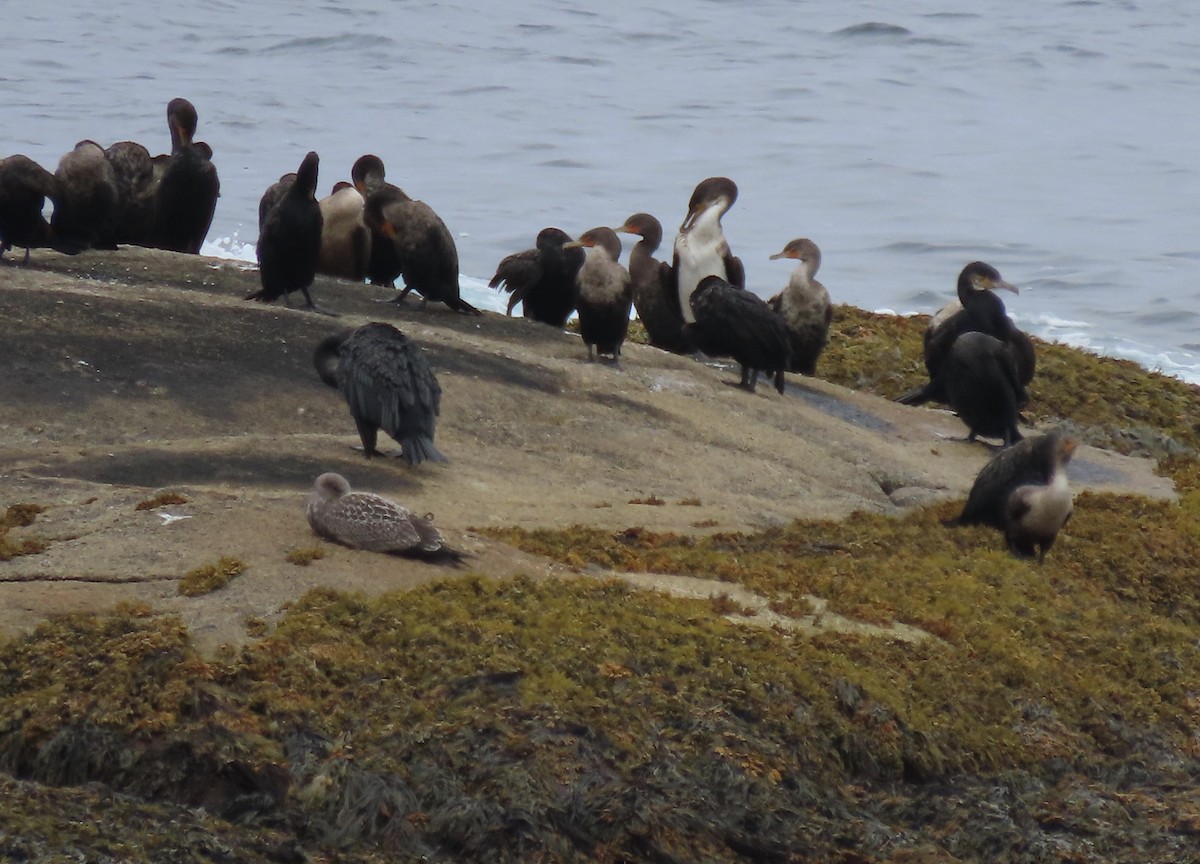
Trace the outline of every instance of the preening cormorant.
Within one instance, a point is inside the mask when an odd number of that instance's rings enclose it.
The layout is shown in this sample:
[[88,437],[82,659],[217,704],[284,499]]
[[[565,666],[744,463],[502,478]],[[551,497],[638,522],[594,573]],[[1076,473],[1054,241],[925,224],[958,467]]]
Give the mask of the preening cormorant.
[[1017,427],[1020,408],[1029,401],[1011,351],[998,339],[980,331],[969,331],[956,339],[943,363],[939,379],[942,383],[947,403],[969,428],[968,441],[973,441],[977,435],[1002,439],[1006,447],[1023,438]]
[[630,216],[617,231],[641,236],[629,254],[628,267],[633,286],[633,304],[646,331],[650,344],[660,349],[679,354],[690,354],[696,349],[683,335],[682,328],[684,323],[674,271],[670,265],[652,257],[662,241],[662,226],[658,219],[647,213],[637,213]]
[[390,553],[457,563],[464,557],[461,553],[447,546],[443,537],[432,522],[432,514],[419,516],[392,500],[372,493],[352,491],[349,483],[341,474],[325,473],[317,478],[306,505],[306,516],[312,530],[321,537],[352,548],[375,552]]
[[31,248],[48,245],[52,229],[42,213],[46,198],[56,199],[57,185],[54,175],[28,157],[19,154],[0,159],[0,256],[13,246],[25,248],[24,264],[28,264]]
[[789,330],[792,348],[792,361],[788,371],[814,376],[817,361],[828,342],[828,334],[832,319],[832,307],[829,295],[824,285],[814,278],[821,264],[821,253],[817,245],[808,238],[791,240],[781,252],[770,256],[771,260],[789,258],[799,262],[792,272],[784,290],[769,301],[769,305],[782,316]]
[[548,227],[539,232],[536,241],[536,248],[506,256],[499,264],[495,274],[489,282],[489,287],[502,288],[511,294],[507,308],[508,316],[518,302],[522,304],[524,317],[557,327],[563,327],[576,308],[578,293],[576,277],[584,262],[585,255],[582,249],[567,247],[572,238],[559,228]]
[[948,525],[988,525],[1004,532],[1008,549],[1018,557],[1037,557],[1040,562],[1054,543],[1059,532],[1072,515],[1073,505],[1066,467],[1077,448],[1077,442],[1059,432],[1051,432],[1044,435],[1028,438],[996,454],[978,473],[961,515],[944,523]]
[[763,300],[751,292],[736,287],[717,276],[706,276],[689,298],[695,321],[684,326],[685,333],[701,352],[712,357],[731,357],[741,365],[741,387],[753,393],[760,371],[772,376],[776,390],[782,394],[785,386],[784,374],[791,362],[791,346],[789,333],[783,319]]
[[741,260],[732,254],[722,230],[721,219],[737,199],[738,191],[735,183],[727,177],[710,177],[697,185],[690,199],[687,214],[674,241],[673,270],[676,277],[681,312],[686,322],[691,323],[694,319],[689,298],[704,277],[711,275],[717,276],[738,288],[745,289],[745,273]]
[[898,397],[897,401],[907,405],[921,405],[928,401],[948,402],[941,377],[941,369],[955,340],[963,333],[973,331],[987,333],[1008,345],[1018,365],[1018,374],[1024,386],[1032,380],[1035,363],[1034,349],[1031,340],[1019,330],[1008,316],[1003,302],[994,292],[998,289],[1019,293],[1019,289],[1001,278],[997,270],[986,263],[975,261],[962,268],[957,283],[957,297],[962,309],[955,311],[943,310],[933,319],[924,336],[924,358],[930,381]]
[[289,172],[280,176],[278,180],[266,189],[260,199],[258,210],[258,225],[260,232],[270,211],[281,201],[297,179],[297,172]]
[[309,288],[313,282],[320,246],[322,223],[321,213],[315,198],[319,161],[316,152],[309,152],[304,158],[296,174],[296,178],[281,199],[267,213],[260,231],[256,249],[262,288],[246,298],[270,303],[282,296],[290,307],[289,294],[294,291],[302,292],[308,309],[325,312],[314,304]]
[[364,197],[364,219],[372,235],[370,276],[372,280],[392,285],[397,275],[403,278],[405,286],[394,302],[399,303],[412,291],[416,291],[427,301],[441,302],[458,312],[479,315],[480,311],[460,297],[458,254],[454,239],[442,219],[424,202],[410,198],[403,190],[385,181],[384,162],[374,155],[363,155],[352,167],[352,179],[355,187]]
[[101,245],[146,245],[154,228],[156,187],[152,157],[146,147],[133,141],[121,141],[111,145],[103,151],[114,173],[118,194],[116,205],[101,238]]
[[323,223],[320,252],[317,264],[317,272],[362,283],[367,276],[371,246],[371,233],[364,220],[364,198],[350,183],[340,182],[335,184],[332,194],[318,201],[323,217]]
[[375,322],[325,338],[314,352],[314,365],[322,380],[343,393],[357,427],[367,457],[381,454],[376,447],[377,431],[381,429],[402,445],[402,458],[410,465],[425,461],[447,461],[434,445],[436,420],[440,410],[441,387],[421,350],[399,330],[387,323]]
[[[73,150],[62,156],[55,173],[57,196],[51,222],[55,236],[66,243],[83,248],[98,246],[118,204],[118,190],[116,177],[103,149],[95,141],[85,140],[77,143]],[[110,239],[106,245],[115,248]]]
[[151,245],[158,248],[194,254],[198,253],[209,230],[219,195],[219,181],[216,169],[211,160],[211,148],[201,142],[193,142],[199,117],[192,103],[182,98],[171,99],[167,107],[167,113],[173,151],[168,159],[162,160],[156,157],[156,171],[162,170],[157,184],[155,221]]
[[618,261],[621,250],[621,242],[614,230],[607,227],[596,227],[585,232],[576,240],[563,246],[568,249],[578,247],[586,248],[586,258],[577,275],[578,296],[577,307],[580,333],[587,348],[589,361],[594,360],[593,349],[596,355],[611,357],[613,363],[619,362],[621,347],[627,335],[633,298],[633,290],[630,274]]

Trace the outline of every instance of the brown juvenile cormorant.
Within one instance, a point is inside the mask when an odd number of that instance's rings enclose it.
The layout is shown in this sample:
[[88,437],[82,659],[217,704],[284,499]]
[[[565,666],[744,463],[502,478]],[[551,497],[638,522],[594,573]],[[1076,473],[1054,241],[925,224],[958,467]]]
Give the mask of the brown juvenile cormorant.
[[522,304],[524,317],[560,328],[564,326],[577,305],[578,291],[576,277],[584,262],[585,254],[581,249],[567,246],[571,241],[571,237],[559,228],[548,227],[539,232],[536,241],[536,248],[513,254],[502,259],[488,287],[502,288],[511,294],[507,308],[508,316],[518,302]]
[[[103,149],[95,141],[85,140],[76,144],[73,150],[62,156],[55,173],[57,196],[51,222],[55,236],[64,242],[83,248],[98,246],[106,231],[118,203],[117,179]],[[106,245],[114,249],[110,239]]]
[[783,319],[763,300],[751,292],[739,288],[716,276],[705,276],[689,298],[695,321],[684,326],[685,333],[701,352],[712,357],[731,357],[741,365],[741,387],[754,393],[759,372],[771,375],[778,393],[783,393],[785,384],[784,374],[791,363],[791,345],[789,333]]
[[689,299],[705,276],[715,275],[738,288],[745,289],[745,273],[741,260],[732,254],[722,231],[721,219],[737,199],[738,191],[735,183],[727,177],[710,177],[697,185],[689,202],[688,211],[674,242],[673,268],[676,278],[681,312],[686,322],[691,323],[694,319]]
[[278,180],[266,189],[260,199],[258,210],[258,225],[260,233],[270,211],[283,199],[296,180],[297,172],[289,172],[280,176]]
[[371,234],[364,220],[364,198],[351,184],[342,181],[335,185],[332,194],[318,201],[323,217],[323,224],[320,253],[317,264],[317,272],[358,282],[366,280],[371,248]]
[[364,155],[355,162],[351,175],[355,187],[364,197],[364,219],[372,235],[372,258],[369,275],[374,283],[393,284],[397,275],[404,279],[405,287],[393,302],[400,303],[410,291],[416,291],[427,301],[441,302],[458,312],[479,315],[480,311],[460,297],[458,254],[454,239],[442,219],[424,202],[412,199],[400,188],[386,182],[383,161],[373,155]]
[[256,249],[262,288],[246,298],[270,303],[282,296],[290,307],[290,292],[302,291],[308,309],[320,312],[327,312],[315,305],[309,289],[314,279],[317,256],[320,248],[322,221],[321,213],[315,198],[319,161],[316,152],[309,152],[304,158],[297,172],[295,180],[279,202],[269,210],[261,227]]
[[586,258],[577,275],[578,296],[577,307],[580,333],[587,348],[589,361],[594,361],[593,348],[599,357],[610,356],[614,364],[619,362],[621,347],[627,335],[633,296],[630,274],[618,261],[621,250],[621,242],[614,230],[607,227],[597,227],[584,232],[577,240],[563,246],[567,249],[581,247],[586,249]]
[[425,461],[447,461],[434,445],[436,420],[440,410],[441,387],[420,349],[396,328],[386,323],[374,322],[325,338],[314,352],[314,364],[322,381],[342,392],[356,424],[365,454],[369,457],[380,453],[376,446],[378,429],[382,430],[402,445],[402,458],[410,465]]
[[928,401],[948,402],[941,375],[942,367],[956,339],[963,333],[976,331],[988,334],[1011,346],[1024,385],[1032,378],[1034,362],[1032,341],[1017,329],[1007,314],[1003,302],[994,292],[998,289],[1019,293],[1019,289],[1002,278],[996,269],[983,262],[975,261],[963,268],[958,278],[957,295],[962,309],[951,314],[939,314],[926,331],[924,338],[924,358],[930,381],[902,395],[895,400],[907,405],[921,405]]
[[1040,562],[1054,543],[1058,533],[1071,517],[1073,505],[1066,467],[1077,448],[1076,441],[1058,432],[1026,439],[996,454],[979,472],[960,516],[944,523],[948,525],[985,525],[1004,531],[1007,548],[1018,557],[1037,557]]
[[679,294],[673,269],[670,265],[652,257],[662,241],[662,227],[658,219],[647,213],[635,213],[616,231],[638,235],[642,238],[630,252],[628,266],[633,285],[633,302],[651,345],[660,349],[679,354],[691,354],[695,349],[682,334],[684,319],[679,304]]
[[118,192],[117,203],[106,230],[101,236],[101,245],[143,245],[148,242],[154,225],[156,186],[153,161],[146,147],[133,141],[122,141],[105,148],[105,155],[113,171]]
[[461,553],[447,546],[442,535],[432,523],[432,514],[418,516],[394,501],[372,493],[352,491],[349,483],[341,474],[325,473],[317,478],[306,505],[306,516],[311,529],[321,537],[354,549],[411,556],[458,563],[463,557]]
[[999,438],[1008,446],[1023,438],[1017,428],[1020,408],[1029,401],[1026,391],[1020,380],[1016,364],[1011,352],[1004,343],[992,336],[979,331],[971,331],[958,336],[944,360],[939,378],[947,403],[969,428],[968,441],[973,441],[977,435]]
[[54,175],[24,155],[14,155],[0,160],[0,256],[14,246],[25,248],[24,264],[28,264],[31,248],[48,245],[52,229],[42,214],[46,197],[54,200],[57,196],[57,184]]
[[171,99],[167,107],[167,113],[173,151],[167,160],[156,159],[156,172],[161,168],[156,194],[156,213],[151,245],[158,248],[194,254],[199,252],[210,227],[219,194],[219,181],[216,169],[211,160],[211,147],[193,141],[198,122],[198,115],[192,103],[182,98]]
[[769,301],[772,308],[782,316],[790,332],[792,348],[792,361],[789,371],[815,376],[817,360],[827,344],[832,317],[832,307],[829,295],[823,284],[814,278],[821,264],[821,254],[817,245],[808,238],[791,240],[781,252],[770,256],[771,260],[787,258],[800,262],[794,269],[784,290]]

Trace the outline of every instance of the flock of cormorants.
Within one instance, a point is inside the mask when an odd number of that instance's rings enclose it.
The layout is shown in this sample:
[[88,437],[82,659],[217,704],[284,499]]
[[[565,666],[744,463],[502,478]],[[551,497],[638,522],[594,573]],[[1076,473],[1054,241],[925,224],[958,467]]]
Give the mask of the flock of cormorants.
[[[634,308],[652,346],[674,353],[733,358],[741,367],[740,386],[752,392],[761,373],[783,394],[786,372],[813,375],[833,317],[829,294],[815,277],[821,262],[820,248],[809,238],[794,239],[772,258],[797,261],[786,287],[767,302],[746,289],[745,266],[731,251],[720,222],[737,199],[737,186],[727,177],[711,177],[697,184],[673,245],[671,264],[653,257],[663,240],[662,224],[649,213],[634,213],[619,228],[595,227],[574,239],[554,226],[541,230],[533,248],[504,257],[488,285],[509,292],[507,315],[520,303],[524,317],[561,328],[574,313],[589,357],[618,362]],[[1017,424],[1036,365],[1033,343],[1009,318],[996,290],[1018,291],[987,263],[972,262],[958,276],[957,301],[935,315],[924,336],[924,358],[930,381],[898,399],[909,406],[935,401],[950,405],[975,436],[1000,438],[1006,446],[980,474],[957,524],[984,523],[1003,529],[1015,554],[1043,556],[1071,512],[1064,471],[1076,444],[1053,433],[1024,443]],[[106,149],[87,139],[63,156],[53,175],[22,154],[0,160],[0,255],[11,248],[48,246],[68,253],[129,243],[197,254],[211,224],[220,187],[209,146],[194,140],[198,114],[187,99],[172,99],[167,108],[172,153],[151,158],[145,146],[125,140]],[[306,308],[323,313],[309,291],[317,272],[390,287],[403,280],[397,304],[411,291],[463,314],[481,314],[460,296],[458,254],[452,234],[433,209],[386,181],[383,160],[366,154],[353,164],[350,183],[339,182],[328,197],[317,200],[318,154],[309,152],[294,173],[285,174],[265,191],[260,202],[257,250],[261,288],[246,299],[269,302],[301,292]],[[325,338],[315,351],[314,363],[321,379],[344,394],[367,456],[375,455],[378,429],[400,442],[406,462],[445,461],[432,442],[442,390],[419,349],[391,324],[374,323]],[[338,502],[358,501],[342,477],[322,475],[309,502],[309,518]],[[640,237],[623,267],[619,232]],[[54,204],[50,221],[42,215],[46,198]]]

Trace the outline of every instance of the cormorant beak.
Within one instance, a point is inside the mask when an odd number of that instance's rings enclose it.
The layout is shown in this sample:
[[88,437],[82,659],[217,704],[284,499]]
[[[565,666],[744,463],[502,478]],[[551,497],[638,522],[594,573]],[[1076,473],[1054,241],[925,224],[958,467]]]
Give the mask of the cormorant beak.
[[784,258],[792,257],[786,250],[769,256],[769,260],[776,260]]
[[697,218],[707,207],[702,206],[694,209],[689,209],[688,213],[680,227],[679,232],[685,232],[690,228]]
[[998,279],[991,286],[993,290],[1000,289],[1011,291],[1012,293],[1019,294],[1019,288],[1003,279]]
[[565,249],[578,248],[592,245],[581,240],[575,240],[562,244],[561,248]]

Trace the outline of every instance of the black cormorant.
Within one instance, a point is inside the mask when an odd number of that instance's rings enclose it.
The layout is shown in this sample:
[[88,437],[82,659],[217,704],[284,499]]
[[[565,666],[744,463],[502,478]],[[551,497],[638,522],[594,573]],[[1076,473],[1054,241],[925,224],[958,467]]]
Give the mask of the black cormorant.
[[538,233],[535,248],[507,256],[499,263],[495,274],[489,282],[489,287],[502,288],[511,295],[506,309],[509,316],[517,303],[521,303],[524,317],[557,327],[563,327],[576,308],[578,293],[576,277],[584,262],[585,255],[581,249],[568,247],[571,237],[559,228],[547,227]]
[[166,109],[172,143],[172,154],[155,169],[161,172],[157,185],[155,221],[151,245],[158,248],[194,254],[199,252],[212,222],[220,187],[216,168],[211,160],[211,148],[201,142],[193,142],[198,122],[198,115],[192,103],[182,98],[171,99]]
[[299,291],[304,295],[307,308],[321,312],[327,312],[315,305],[309,290],[314,278],[321,237],[322,219],[320,210],[315,198],[319,161],[316,152],[309,152],[304,158],[296,174],[296,178],[281,199],[267,212],[259,234],[256,250],[259,267],[261,289],[246,298],[270,303],[282,296],[290,307],[290,292]]
[[628,266],[633,285],[633,303],[651,346],[677,354],[691,354],[696,348],[683,336],[682,329],[684,323],[674,271],[670,265],[652,257],[662,241],[662,227],[658,219],[647,213],[637,213],[630,216],[616,231],[638,235],[642,238],[629,253]]
[[741,365],[741,387],[754,393],[759,372],[771,374],[777,392],[783,394],[785,384],[784,374],[791,362],[791,347],[789,334],[783,319],[763,300],[751,292],[736,287],[718,276],[706,276],[689,299],[695,321],[684,326],[685,333],[701,352],[712,357],[731,357]]
[[24,264],[28,264],[31,248],[48,245],[51,235],[51,229],[43,214],[45,198],[56,199],[57,185],[54,175],[28,157],[19,154],[0,159],[0,256],[13,246],[25,248]]

